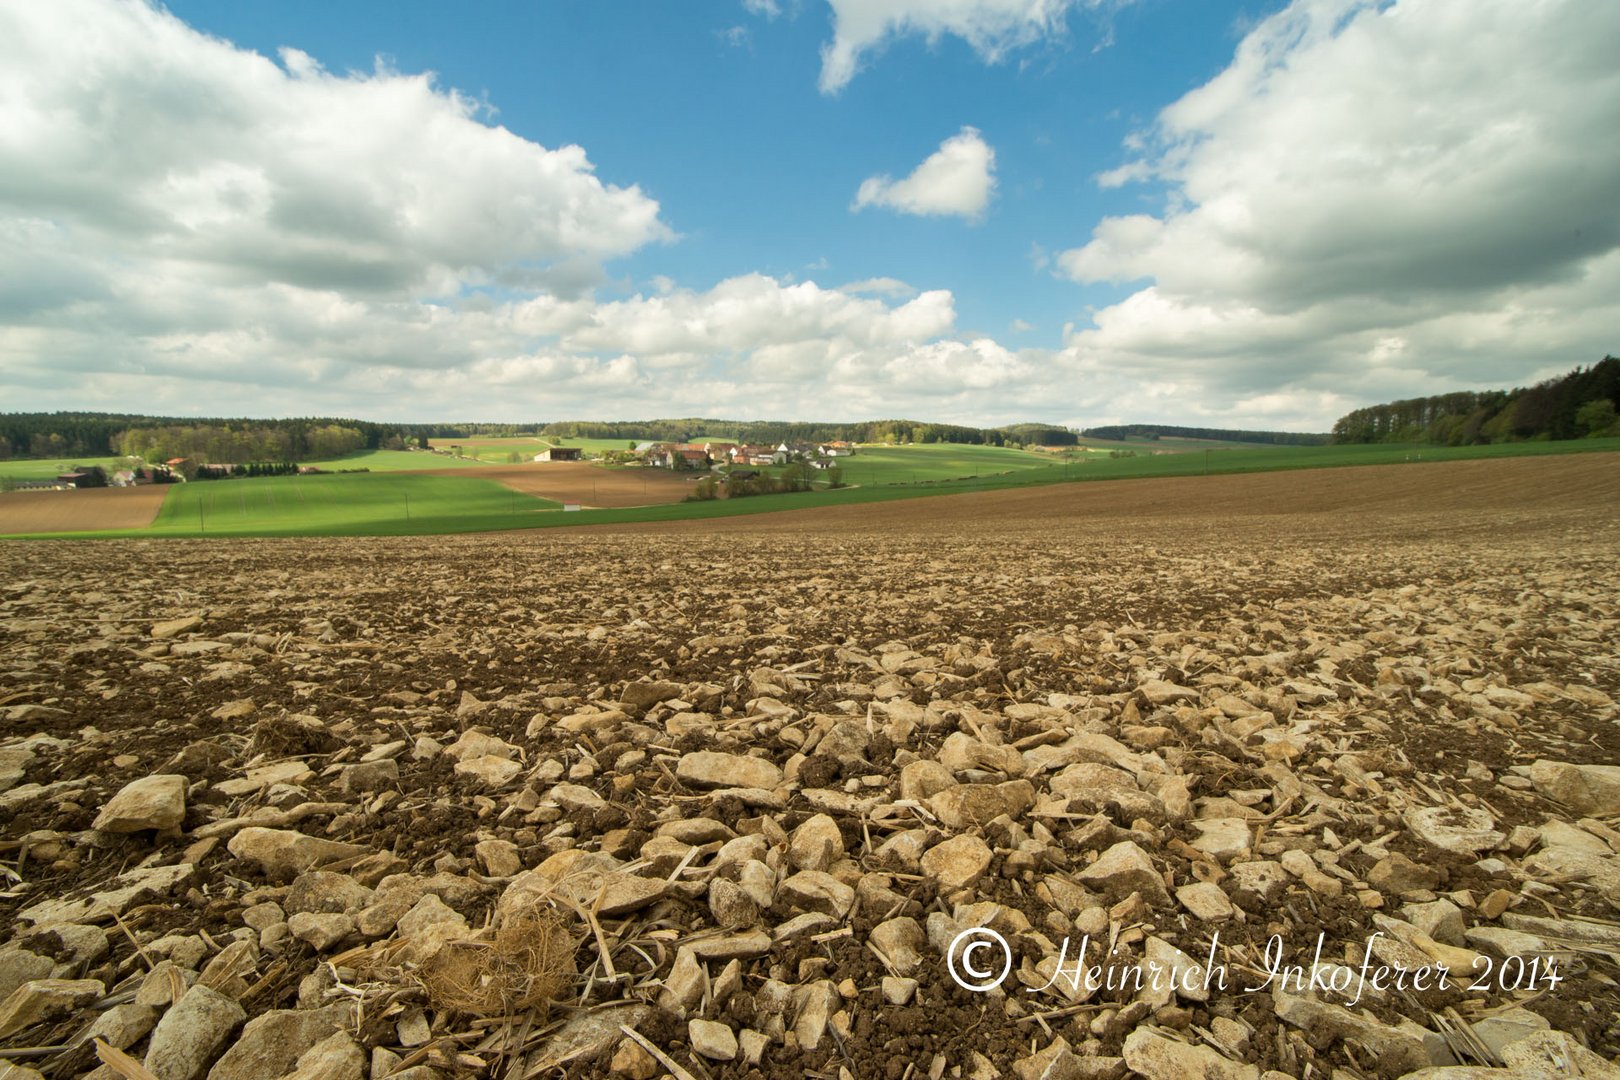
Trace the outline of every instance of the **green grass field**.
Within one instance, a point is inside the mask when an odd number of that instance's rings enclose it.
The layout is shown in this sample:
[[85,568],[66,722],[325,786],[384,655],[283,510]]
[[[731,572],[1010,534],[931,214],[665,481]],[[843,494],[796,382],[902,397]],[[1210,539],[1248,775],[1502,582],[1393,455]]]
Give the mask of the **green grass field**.
[[[845,481],[859,486],[803,493],[645,507],[546,514],[558,504],[524,495],[475,476],[402,476],[379,472],[341,476],[283,477],[195,483],[173,488],[151,529],[31,535],[27,538],[101,538],[157,536],[409,535],[706,518],[1070,482],[1426,462],[1533,455],[1620,451],[1620,438],[1448,448],[1400,445],[1366,445],[1217,450],[1120,458],[1092,455],[1070,461],[988,447],[937,445],[868,449],[848,460]],[[866,483],[860,472],[861,458],[875,454],[877,483]],[[977,478],[951,479],[964,464],[982,470]]]
[[0,478],[21,479],[49,479],[70,471],[75,466],[87,467],[98,465],[110,472],[123,467],[124,459],[116,457],[87,457],[67,460],[50,459],[34,460],[12,460],[0,461]]
[[297,464],[313,466],[329,471],[357,469],[366,469],[373,472],[385,472],[442,469],[477,468],[479,463],[448,456],[419,451],[396,451],[379,449],[362,451],[332,459],[301,461]]
[[989,476],[1051,467],[1052,459],[1047,456],[1002,447],[951,444],[921,444],[910,446],[882,447],[860,447],[853,456],[837,460],[845,483],[869,486],[931,482]]
[[558,510],[558,503],[518,493],[496,482],[461,476],[371,475],[294,476],[199,482],[172,486],[151,528],[135,535],[166,536],[233,536],[425,534],[514,528],[531,522],[536,512]]

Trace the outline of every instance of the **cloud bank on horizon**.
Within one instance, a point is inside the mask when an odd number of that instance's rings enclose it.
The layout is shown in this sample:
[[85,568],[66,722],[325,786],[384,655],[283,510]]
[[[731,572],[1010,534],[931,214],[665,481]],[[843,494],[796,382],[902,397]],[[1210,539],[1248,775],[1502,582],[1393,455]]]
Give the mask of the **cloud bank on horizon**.
[[[1620,38],[1620,7],[1579,1],[1295,0],[1249,27],[1219,72],[1134,126],[1109,167],[1062,181],[1129,211],[1003,224],[1040,185],[996,150],[1023,136],[1014,114],[939,116],[935,132],[957,130],[898,180],[874,161],[846,163],[859,186],[825,193],[850,228],[957,229],[963,252],[1036,246],[1056,254],[1023,274],[1057,275],[1074,296],[1062,336],[1017,346],[961,324],[973,287],[878,271],[841,287],[748,266],[707,282],[624,276],[623,265],[655,266],[712,224],[680,219],[643,184],[602,180],[585,146],[545,144],[498,124],[500,104],[385,63],[337,75],[317,56],[286,46],[272,60],[137,0],[66,0],[0,8],[0,391],[10,407],[220,414],[348,414],[387,419],[709,416],[836,418],[907,415],[965,423],[1138,421],[1320,430],[1356,404],[1465,387],[1521,384],[1613,352],[1620,300],[1620,156],[1620,80],[1605,45]],[[946,54],[902,55],[901,38],[961,39],[980,63],[1040,91],[1042,77],[1007,62],[1038,46],[1071,50],[1069,16],[1129,8],[1096,0],[828,0],[831,31],[808,107],[837,110],[882,64],[946,64]],[[772,28],[810,22],[810,8],[746,0],[746,11]],[[1025,338],[1040,332],[1012,308],[994,322]],[[756,183],[769,186],[771,164],[762,153]]]

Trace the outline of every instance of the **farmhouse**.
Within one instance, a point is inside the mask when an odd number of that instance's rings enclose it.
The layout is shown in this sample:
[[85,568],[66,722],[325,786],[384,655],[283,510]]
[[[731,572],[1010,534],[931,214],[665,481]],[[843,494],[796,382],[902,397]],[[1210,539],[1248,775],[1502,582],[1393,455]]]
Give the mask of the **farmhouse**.
[[563,461],[581,461],[581,449],[576,447],[551,447],[535,455],[533,459],[536,462]]
[[643,455],[644,462],[650,466],[664,468],[683,468],[699,470],[707,470],[711,464],[710,455],[701,445],[687,443],[683,444],[657,443]]

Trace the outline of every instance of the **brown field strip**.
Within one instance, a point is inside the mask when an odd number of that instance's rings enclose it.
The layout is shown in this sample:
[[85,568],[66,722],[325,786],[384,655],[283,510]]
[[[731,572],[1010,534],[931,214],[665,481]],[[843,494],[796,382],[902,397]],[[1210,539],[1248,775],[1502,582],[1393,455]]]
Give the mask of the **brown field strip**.
[[1093,481],[722,518],[593,527],[600,530],[735,532],[814,532],[831,535],[855,531],[927,531],[935,528],[992,533],[1082,527],[1089,521],[1143,520],[1149,530],[1177,526],[1208,528],[1244,522],[1260,527],[1281,517],[1293,519],[1288,529],[1354,533],[1361,520],[1429,519],[1438,528],[1454,527],[1464,513],[1530,519],[1542,514],[1608,513],[1620,502],[1620,454],[1592,453],[1552,457],[1531,457],[1330,468],[1227,475]]
[[169,487],[155,485],[123,489],[113,488],[61,491],[25,491],[0,494],[0,533],[34,533],[146,528],[153,522]]
[[614,508],[678,502],[688,494],[692,486],[687,477],[691,475],[656,469],[606,469],[586,463],[551,462],[481,468],[474,472],[463,469],[420,471],[493,480],[525,494],[586,506]]

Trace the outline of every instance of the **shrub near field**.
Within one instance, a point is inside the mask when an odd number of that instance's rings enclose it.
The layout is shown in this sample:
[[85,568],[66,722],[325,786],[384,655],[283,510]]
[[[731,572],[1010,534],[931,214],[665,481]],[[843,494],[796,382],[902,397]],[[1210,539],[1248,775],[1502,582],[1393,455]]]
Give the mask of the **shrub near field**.
[[265,536],[278,535],[424,534],[509,528],[532,521],[535,511],[556,510],[560,504],[514,491],[495,482],[462,476],[356,474],[278,477],[181,485],[172,489],[149,533],[153,535]]

